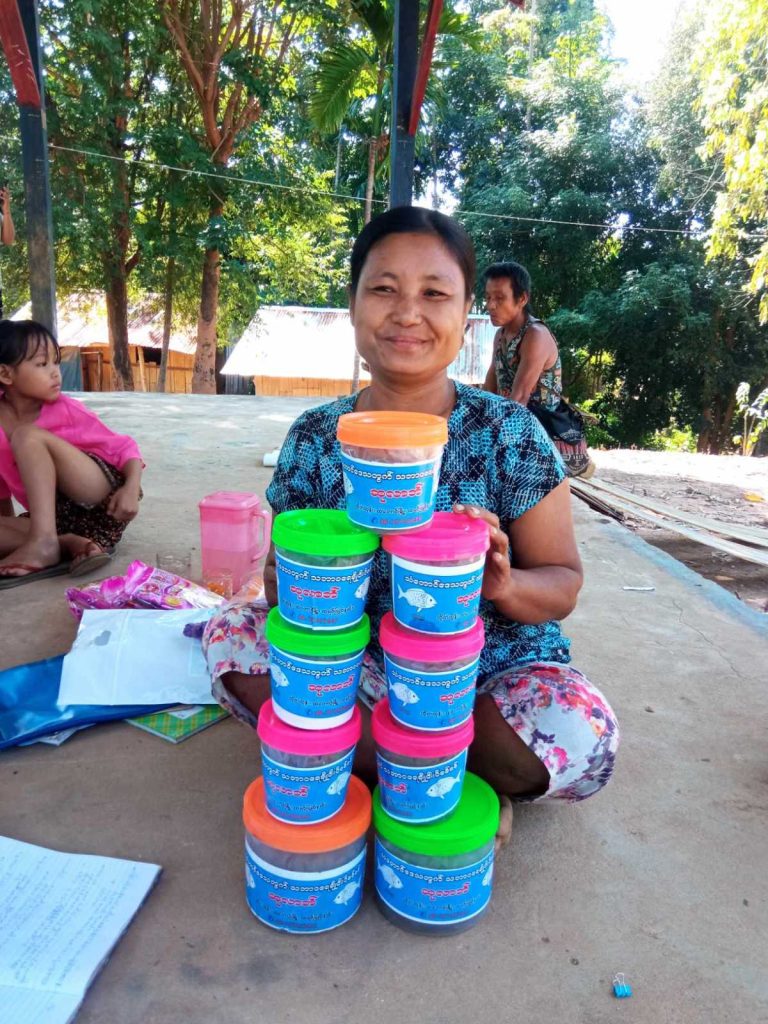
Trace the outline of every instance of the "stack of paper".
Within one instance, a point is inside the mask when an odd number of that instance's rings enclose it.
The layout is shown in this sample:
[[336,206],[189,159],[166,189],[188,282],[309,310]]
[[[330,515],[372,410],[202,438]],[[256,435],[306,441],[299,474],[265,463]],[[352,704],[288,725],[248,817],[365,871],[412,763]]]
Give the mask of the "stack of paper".
[[154,884],[161,870],[160,866],[103,857],[61,853],[0,836],[0,1019],[3,1024],[67,1024],[74,1016],[94,978]]

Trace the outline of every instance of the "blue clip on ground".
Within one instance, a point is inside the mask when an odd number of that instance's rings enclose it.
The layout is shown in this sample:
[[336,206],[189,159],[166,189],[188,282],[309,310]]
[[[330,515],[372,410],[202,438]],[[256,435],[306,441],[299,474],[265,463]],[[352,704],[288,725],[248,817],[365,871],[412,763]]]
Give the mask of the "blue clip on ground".
[[613,980],[613,992],[616,998],[622,999],[630,997],[632,994],[632,990],[630,986],[626,981],[624,973],[617,973]]

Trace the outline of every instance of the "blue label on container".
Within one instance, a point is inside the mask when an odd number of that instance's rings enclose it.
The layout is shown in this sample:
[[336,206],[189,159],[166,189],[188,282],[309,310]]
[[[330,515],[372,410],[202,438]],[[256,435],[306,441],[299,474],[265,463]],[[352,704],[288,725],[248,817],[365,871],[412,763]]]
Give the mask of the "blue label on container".
[[467,754],[466,748],[456,756],[428,767],[407,767],[390,762],[377,753],[377,767],[381,804],[391,817],[408,822],[426,822],[439,819],[450,813],[459,802],[466,768]]
[[390,464],[359,460],[343,452],[341,458],[348,517],[356,524],[375,530],[393,531],[413,529],[427,524],[433,515],[441,460],[410,464]]
[[276,867],[256,855],[246,843],[246,895],[250,909],[261,921],[278,929],[294,933],[321,932],[337,927],[350,919],[360,907],[365,861],[365,849],[353,860],[338,868],[314,873],[291,871]]
[[276,570],[279,610],[285,619],[297,625],[317,629],[336,629],[354,625],[362,619],[369,587],[369,580],[373,558],[355,566],[329,567],[309,566],[290,560],[276,551]]
[[479,662],[479,655],[467,665],[448,672],[430,673],[396,664],[386,653],[384,659],[389,695],[390,712],[396,720],[409,727],[424,730],[442,730],[456,727],[469,719],[473,710],[476,693],[476,684]]
[[468,565],[432,567],[403,560],[393,555],[391,562],[391,581],[393,614],[402,625],[421,632],[433,634],[452,634],[464,632],[472,628],[478,616],[485,562],[484,556]]
[[297,716],[316,719],[332,718],[348,711],[354,706],[362,663],[363,651],[352,657],[337,661],[328,661],[303,659],[270,645],[270,666],[272,698],[280,707]]
[[375,845],[375,881],[377,893],[384,903],[398,914],[413,921],[437,925],[449,925],[470,919],[485,909],[491,897],[493,868],[493,851],[474,864],[456,868],[432,869],[411,864],[390,853],[377,837]]
[[273,760],[262,750],[262,764],[267,808],[274,817],[286,822],[311,824],[326,820],[341,810],[346,796],[347,786],[351,774],[354,750],[337,761],[321,767],[305,768],[290,767]]

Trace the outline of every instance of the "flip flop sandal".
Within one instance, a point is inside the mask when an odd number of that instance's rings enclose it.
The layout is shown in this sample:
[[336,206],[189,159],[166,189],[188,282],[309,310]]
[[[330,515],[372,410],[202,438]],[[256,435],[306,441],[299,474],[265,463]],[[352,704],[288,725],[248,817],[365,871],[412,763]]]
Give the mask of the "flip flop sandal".
[[70,577],[78,577],[83,576],[99,569],[108,564],[112,559],[112,554],[106,551],[101,550],[90,555],[87,555],[75,563],[72,563],[68,570]]
[[8,589],[38,580],[64,575],[70,572],[71,563],[67,561],[41,569],[21,563],[8,564],[2,568],[24,569],[28,571],[23,575],[17,576],[0,575],[0,590]]

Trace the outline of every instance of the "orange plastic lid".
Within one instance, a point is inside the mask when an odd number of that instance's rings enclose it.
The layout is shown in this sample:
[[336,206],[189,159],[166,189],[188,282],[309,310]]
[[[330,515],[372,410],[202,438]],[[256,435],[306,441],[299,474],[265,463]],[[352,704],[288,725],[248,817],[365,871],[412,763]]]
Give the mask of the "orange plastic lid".
[[363,782],[355,776],[350,776],[346,800],[341,810],[329,820],[312,825],[296,825],[278,821],[268,812],[265,802],[263,777],[259,777],[250,784],[244,795],[243,820],[246,831],[265,844],[285,852],[304,853],[320,853],[342,848],[359,839],[368,829],[371,818],[371,794]]
[[339,418],[337,428],[337,437],[340,442],[366,447],[381,448],[411,448],[425,445],[445,444],[448,439],[448,425],[444,418],[430,414],[414,412],[376,411],[372,412],[344,414]]

